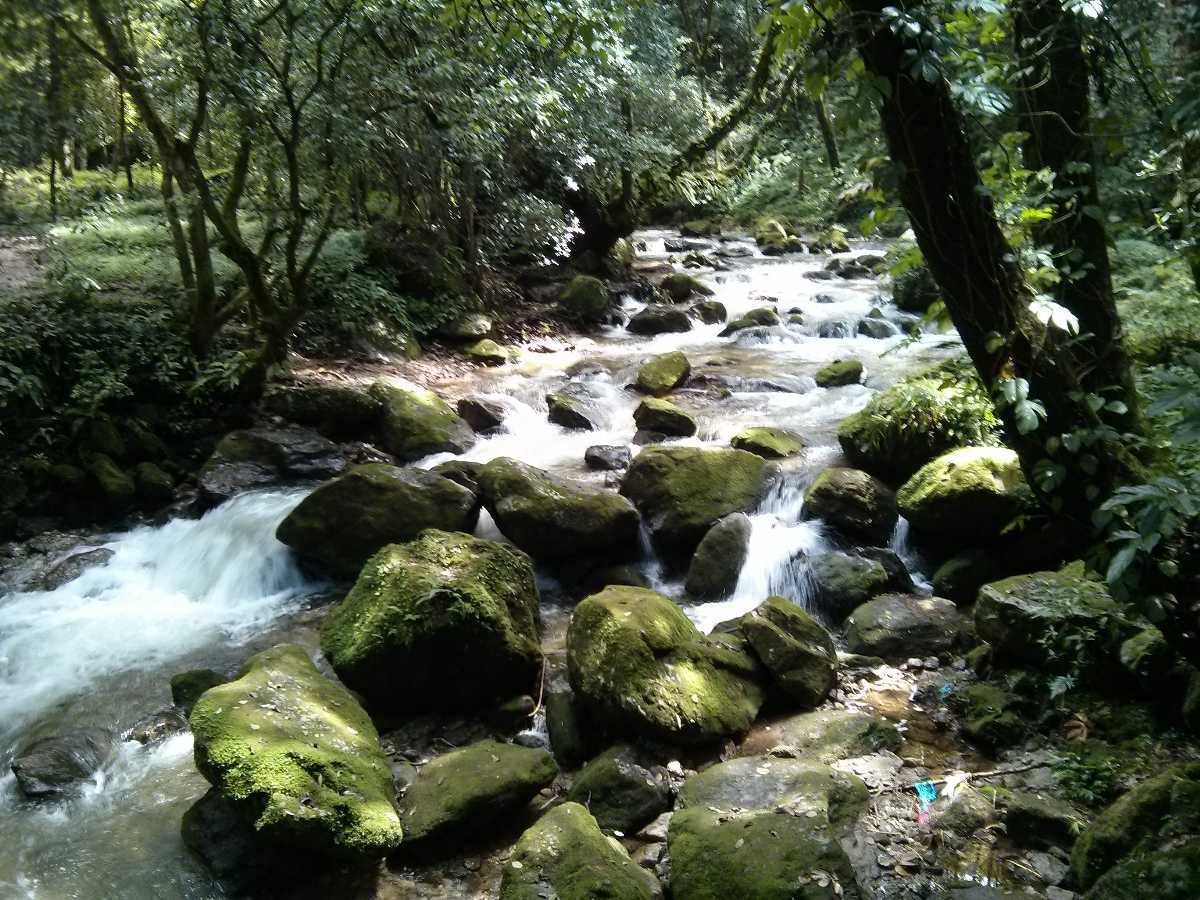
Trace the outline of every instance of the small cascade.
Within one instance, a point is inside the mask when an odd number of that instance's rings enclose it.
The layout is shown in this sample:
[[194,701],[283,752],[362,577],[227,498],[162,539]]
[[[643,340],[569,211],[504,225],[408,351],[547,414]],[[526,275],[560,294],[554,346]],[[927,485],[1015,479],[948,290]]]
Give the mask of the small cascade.
[[894,529],[890,543],[890,548],[902,561],[912,577],[915,588],[921,593],[932,593],[933,587],[931,582],[924,573],[928,571],[926,562],[916,549],[910,539],[910,524],[904,517],[900,516]]

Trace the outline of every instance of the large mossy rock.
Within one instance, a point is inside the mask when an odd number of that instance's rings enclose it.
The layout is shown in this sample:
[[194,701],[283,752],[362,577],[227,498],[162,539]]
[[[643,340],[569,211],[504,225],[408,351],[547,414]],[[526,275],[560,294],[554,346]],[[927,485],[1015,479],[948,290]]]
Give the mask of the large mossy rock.
[[665,399],[649,397],[641,401],[634,413],[634,420],[639,430],[661,434],[670,437],[690,437],[697,432],[697,423],[693,416],[678,406]]
[[887,546],[897,523],[898,513],[895,494],[887,485],[862,470],[838,467],[830,467],[821,471],[805,495],[804,515],[821,519],[852,538],[860,539],[876,545]]
[[550,422],[572,430],[596,430],[605,418],[598,398],[593,388],[586,383],[576,382],[569,382],[560,389],[547,394],[545,398]]
[[[980,588],[974,614],[976,630],[980,639],[988,642],[998,657],[1012,661],[1043,666],[1047,664],[1046,649],[1042,641],[1050,631],[1061,633],[1069,631],[1092,633],[1094,641],[1105,641],[1108,636],[1103,621],[1116,612],[1116,606],[1103,583],[1060,572],[1047,571],[1015,576],[988,584]],[[1076,648],[1076,652],[1091,651],[1096,647]]]
[[804,709],[815,707],[822,703],[835,684],[838,667],[837,653],[832,638],[824,628],[795,603],[783,597],[771,597],[739,620],[739,628],[754,653],[770,673],[774,690],[792,706]]
[[910,313],[923,315],[931,304],[940,298],[940,290],[928,268],[922,265],[911,269],[894,279],[892,299],[897,308]]
[[331,856],[368,861],[384,857],[400,844],[403,831],[393,801],[392,774],[371,720],[348,691],[320,674],[301,647],[283,644],[252,656],[236,680],[210,689],[201,696],[190,715],[197,769],[251,822],[257,834],[270,843]]
[[651,736],[678,743],[704,743],[747,730],[763,701],[759,664],[734,641],[704,637],[676,604],[651,590],[613,585],[583,600],[575,609],[566,638],[569,679],[580,706],[611,731],[636,737]]
[[659,284],[660,289],[664,292],[676,303],[681,303],[696,295],[705,296],[710,296],[714,293],[712,289],[694,277],[685,273],[673,273],[665,277]]
[[671,804],[671,789],[665,770],[644,764],[633,746],[625,744],[612,747],[591,760],[576,777],[566,799],[585,805],[603,830],[632,834],[668,809]]
[[559,772],[552,756],[548,751],[489,740],[484,740],[439,756],[422,766],[416,778],[408,788],[399,804],[405,846],[421,844],[435,845],[484,833],[491,826],[517,813],[554,780]]
[[892,578],[882,562],[875,559],[830,551],[809,556],[806,560],[812,592],[812,607],[828,622],[839,624],[856,609],[891,586]]
[[828,764],[840,760],[875,753],[884,750],[895,752],[901,748],[902,736],[893,724],[864,712],[844,709],[824,709],[758,723],[743,743],[739,755],[752,755],[764,753],[778,747],[787,747],[806,762]]
[[710,528],[698,546],[689,565],[685,586],[689,596],[700,599],[721,599],[732,593],[736,587],[741,569],[747,555],[752,527],[749,517],[743,513],[733,513],[723,518]]
[[998,685],[982,682],[971,685],[962,692],[963,716],[962,731],[965,736],[988,752],[993,753],[1013,745],[1023,738],[1027,730],[1026,719],[1020,698]]
[[643,450],[634,460],[622,483],[620,492],[631,500],[640,512],[656,545],[663,551],[683,555],[692,553],[710,528],[724,516],[752,509],[762,497],[774,468],[763,459],[745,451],[681,447],[652,447]]
[[782,429],[761,426],[744,429],[732,438],[731,445],[734,449],[744,450],[767,459],[777,460],[797,456],[803,452],[806,446],[804,440],[796,433]]
[[447,403],[429,391],[380,381],[371,386],[371,395],[382,403],[383,408],[378,427],[380,446],[402,463],[411,462],[436,453],[465,453],[474,443],[476,438],[472,429]]
[[692,320],[686,311],[670,307],[651,305],[635,314],[627,324],[627,330],[632,334],[650,336],[666,333],[678,333],[690,331],[693,326]]
[[579,275],[574,278],[563,291],[558,301],[559,310],[568,318],[584,323],[593,324],[603,322],[609,311],[610,301],[609,294],[603,282],[593,276]]
[[603,900],[650,900],[659,895],[652,877],[638,866],[618,842],[605,836],[588,810],[578,803],[567,802],[549,811],[522,835],[504,867],[499,900]]
[[[1200,833],[1200,763],[1185,763],[1173,767],[1133,788],[1102,812],[1078,838],[1072,852],[1072,867],[1081,886],[1089,889],[1107,872],[1119,863],[1159,849],[1172,840],[1184,835],[1194,837]],[[1200,871],[1192,871],[1193,884],[1200,884]],[[1121,895],[1101,893],[1105,900]],[[1127,896],[1160,896],[1157,894],[1131,894]]]
[[846,647],[854,653],[891,659],[934,656],[954,648],[960,640],[962,624],[957,608],[951,600],[914,594],[884,594],[855,609],[846,622]]
[[668,834],[672,896],[707,900],[727,900],[734,897],[774,900],[860,898],[853,869],[838,840],[867,802],[867,790],[859,779],[806,761],[752,756],[720,763],[689,779],[680,791],[679,808],[671,817]]
[[1156,900],[1194,900],[1200,896],[1200,839],[1192,839],[1180,845],[1156,852],[1135,856],[1116,865],[1102,876],[1085,896],[1086,900],[1127,900],[1131,898],[1152,898]]
[[921,538],[938,546],[956,549],[984,542],[997,537],[1014,518],[1030,507],[1032,496],[1026,482],[1016,453],[1006,448],[984,447],[966,447],[950,452],[926,464],[901,487],[897,494],[898,509]]
[[969,362],[951,361],[930,371],[901,380],[876,396],[860,411],[844,419],[838,429],[838,439],[843,451],[853,465],[891,483],[902,483],[928,462],[957,447],[996,444],[999,428],[990,400]]
[[365,561],[386,545],[411,541],[426,528],[469,533],[474,530],[479,508],[476,496],[461,485],[430,471],[379,464],[360,465],[311,492],[280,524],[276,536],[303,557],[318,562],[339,576],[352,577],[358,574]]
[[817,371],[814,376],[818,387],[830,388],[860,383],[863,373],[863,365],[861,361],[853,358],[835,360]]
[[328,383],[307,383],[301,384],[272,386],[264,395],[262,408],[292,422],[313,428],[326,437],[343,438],[365,435],[371,431],[382,411],[382,403],[376,398],[371,396],[366,389],[351,385]]
[[684,353],[676,351],[658,356],[641,366],[637,374],[636,385],[640,391],[655,396],[663,396],[683,384],[691,374],[691,365]]
[[426,530],[415,542],[385,547],[367,562],[349,595],[325,618],[321,633],[321,648],[343,681],[378,707],[396,709],[431,709],[479,705],[489,700],[528,692],[534,687],[541,663],[538,597],[530,558],[513,547],[463,534]]
[[498,458],[488,463],[480,473],[479,482],[484,504],[505,536],[536,559],[551,562],[577,557],[598,558],[622,558],[635,554],[638,544],[639,514],[630,501],[612,492],[582,484],[572,483],[536,468],[508,458]]

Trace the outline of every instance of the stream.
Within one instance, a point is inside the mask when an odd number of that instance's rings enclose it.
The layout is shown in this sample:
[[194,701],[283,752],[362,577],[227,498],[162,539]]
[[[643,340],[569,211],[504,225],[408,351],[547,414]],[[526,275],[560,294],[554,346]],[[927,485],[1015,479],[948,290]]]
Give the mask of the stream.
[[[193,766],[190,734],[182,733],[150,746],[125,741],[76,799],[50,804],[22,800],[8,766],[15,754],[34,738],[92,725],[125,734],[135,722],[170,705],[170,675],[195,667],[232,668],[249,653],[285,639],[313,648],[326,586],[304,575],[273,530],[305,493],[299,490],[243,494],[196,520],[179,519],[97,540],[114,555],[57,590],[0,595],[0,773],[0,898],[209,898],[222,893],[184,846],[178,832],[181,815],[208,787]],[[899,377],[959,352],[954,336],[929,334],[916,341],[856,335],[858,322],[881,303],[876,279],[808,278],[830,259],[824,255],[760,256],[750,240],[703,241],[729,269],[690,270],[711,286],[732,319],[758,306],[777,306],[784,321],[793,307],[803,314],[804,324],[751,329],[721,338],[722,325],[697,324],[689,332],[640,337],[617,325],[575,340],[573,349],[523,354],[518,362],[431,387],[448,398],[474,393],[503,404],[507,412],[502,433],[480,439],[462,459],[482,461],[505,455],[567,476],[604,483],[606,476],[583,467],[584,449],[595,444],[632,445],[637,395],[627,389],[642,362],[666,351],[683,350],[692,364],[693,380],[671,398],[698,418],[699,431],[679,444],[724,446],[746,426],[768,425],[795,431],[809,443],[806,453],[783,464],[783,474],[753,516],[749,553],[731,598],[685,608],[703,630],[750,610],[770,594],[783,594],[804,605],[809,590],[801,556],[826,547],[821,522],[800,520],[804,489],[819,470],[841,459],[835,434],[838,423]],[[547,421],[545,394],[571,381],[584,382],[603,419],[597,431],[570,431]],[[552,578],[539,572],[548,644],[560,643],[570,611]],[[826,389],[816,387],[813,375],[822,365],[851,355],[866,367],[862,384]],[[666,572],[649,553],[641,564],[652,587],[681,600],[683,572]],[[671,259],[663,244],[676,233],[651,229],[634,236],[646,245],[639,264]],[[892,544],[921,584],[921,563],[909,551],[902,521]],[[485,511],[476,532],[483,537],[502,539]],[[906,317],[884,304],[884,314],[903,326]],[[427,468],[452,457],[444,453],[418,462]],[[882,252],[882,246],[862,243],[853,252]],[[626,298],[625,313],[634,314],[642,305]]]

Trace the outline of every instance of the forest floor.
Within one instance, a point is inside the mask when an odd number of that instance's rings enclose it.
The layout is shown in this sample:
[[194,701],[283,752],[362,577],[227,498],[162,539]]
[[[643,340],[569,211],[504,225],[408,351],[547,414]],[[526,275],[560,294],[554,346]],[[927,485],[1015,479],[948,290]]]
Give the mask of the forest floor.
[[26,234],[0,236],[0,290],[19,290],[29,286],[40,276],[44,266],[42,254],[46,246],[40,235]]

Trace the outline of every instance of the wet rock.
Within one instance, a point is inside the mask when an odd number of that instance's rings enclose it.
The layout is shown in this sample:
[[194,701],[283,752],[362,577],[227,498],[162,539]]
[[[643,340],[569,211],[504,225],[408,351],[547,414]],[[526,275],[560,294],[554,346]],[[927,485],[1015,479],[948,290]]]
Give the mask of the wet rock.
[[741,569],[746,557],[751,530],[750,518],[741,512],[725,516],[709,529],[695,551],[688,570],[686,581],[686,590],[690,596],[699,599],[721,599],[731,594],[736,586]]
[[1005,448],[969,447],[950,452],[925,465],[902,486],[896,495],[900,511],[920,537],[941,547],[961,548],[996,538],[1012,519],[1030,507],[1032,496],[1023,476],[1016,453]]
[[81,728],[36,740],[19,752],[13,760],[11,767],[22,794],[29,799],[51,800],[71,795],[107,761],[113,749],[113,735],[104,728]]
[[592,751],[592,745],[580,719],[573,694],[569,689],[552,689],[546,695],[546,724],[552,751],[561,765],[568,768],[574,768],[589,758]]
[[945,561],[935,572],[932,578],[933,591],[940,596],[945,596],[961,606],[975,602],[980,586],[1005,576],[1004,568],[996,553],[983,548],[972,548],[960,552]]
[[466,397],[459,400],[456,407],[458,415],[477,433],[487,433],[500,427],[503,423],[505,416],[505,408],[501,403],[482,397]]
[[915,655],[933,656],[951,649],[959,642],[962,625],[961,618],[954,604],[947,599],[911,594],[893,594],[881,595],[856,609],[846,622],[846,642],[851,652],[895,660]]
[[821,519],[847,535],[884,546],[889,542],[897,524],[898,514],[895,494],[887,485],[865,472],[857,469],[830,467],[821,471],[805,495],[804,516]]
[[583,323],[596,324],[603,322],[607,317],[610,306],[610,297],[603,282],[591,276],[579,275],[572,280],[563,291],[558,300],[559,311],[566,317]]
[[728,316],[726,307],[718,301],[709,300],[695,303],[689,308],[689,313],[705,324],[717,324],[725,322]]
[[786,459],[801,454],[806,446],[804,440],[796,433],[782,429],[759,426],[745,429],[734,436],[730,443],[733,448],[753,453],[766,459]]
[[978,830],[995,822],[998,816],[994,803],[970,785],[962,785],[937,818],[938,827],[961,837],[968,837]]
[[829,293],[822,292],[816,294],[813,299],[816,303],[823,304],[832,304],[837,302],[837,299]]
[[886,591],[901,593],[908,593],[913,591],[915,586],[912,578],[903,560],[893,550],[882,547],[858,547],[853,549],[854,555],[879,562],[883,567],[888,577]]
[[828,388],[856,384],[861,380],[863,372],[863,366],[860,360],[851,358],[836,360],[819,369],[814,376],[818,386]]
[[789,235],[786,228],[776,219],[766,219],[760,221],[757,225],[754,232],[755,240],[760,252],[768,256],[777,256],[789,252],[796,252],[803,248],[798,238]]
[[135,500],[137,493],[136,483],[132,476],[107,455],[102,453],[92,453],[83,466],[91,478],[100,498],[113,511],[126,510]]
[[687,221],[680,226],[680,234],[684,237],[719,237],[722,233],[722,227],[719,221],[715,219],[696,219]]
[[882,340],[898,335],[901,331],[895,324],[883,318],[865,317],[858,322],[856,329],[857,333],[865,337]]
[[671,402],[660,398],[648,397],[641,402],[634,412],[634,418],[639,430],[652,431],[672,437],[690,437],[698,431],[696,421],[690,414]]
[[815,608],[831,622],[840,623],[853,611],[877,595],[888,589],[891,579],[883,565],[876,560],[835,552],[825,552],[806,557],[806,561],[813,589],[813,603]]
[[1192,839],[1172,848],[1125,859],[1106,872],[1086,895],[1087,900],[1125,900],[1136,897],[1154,898],[1158,900],[1190,900],[1200,895],[1200,840]]
[[144,504],[153,505],[169,503],[175,497],[175,483],[173,478],[165,471],[155,463],[146,461],[138,463],[134,466],[133,475],[138,499]]
[[1085,820],[1068,802],[1049,796],[1040,796],[1028,791],[1015,791],[1007,801],[1004,817],[1008,835],[1022,847],[1072,847]]
[[[681,303],[696,295],[709,296],[713,295],[713,290],[702,282],[690,275],[683,273],[674,273],[665,277],[659,284],[659,288],[670,297],[673,302]],[[702,265],[709,265],[707,261]]]
[[586,449],[584,459],[588,468],[601,471],[618,471],[627,469],[632,460],[632,454],[628,446],[596,445]]
[[632,439],[632,443],[637,446],[645,446],[664,443],[668,440],[668,436],[660,432],[642,429],[638,429],[634,434]]
[[[678,810],[701,807],[719,810],[772,810],[782,807],[806,818],[818,818],[826,825],[832,822],[841,823],[854,816],[866,803],[867,791],[862,781],[853,775],[834,770],[825,765],[807,760],[761,755],[741,757],[718,763],[687,779],[679,791]],[[811,809],[819,812],[816,817],[806,815]]]
[[181,827],[182,842],[198,857],[226,891],[235,894],[248,893],[258,880],[274,880],[268,872],[276,861],[270,848],[261,847],[253,828],[234,803],[223,796],[220,790],[214,787],[209,789],[199,800],[183,813]]
[[486,338],[492,333],[493,325],[492,319],[481,313],[469,313],[459,316],[437,327],[434,332],[435,336],[447,340],[463,342],[473,342]]
[[900,733],[891,723],[866,713],[852,710],[825,709],[758,723],[742,744],[738,755],[752,755],[764,753],[778,747],[789,748],[798,754],[797,758],[811,764],[817,762],[825,764],[887,750],[893,752],[899,750],[902,740]]
[[662,895],[656,881],[636,864],[617,841],[605,837],[594,819],[583,806],[569,801],[548,812],[523,834],[503,868],[499,900],[540,900],[544,898],[605,898],[609,900],[649,900]]
[[580,557],[625,558],[635,553],[638,547],[639,515],[631,502],[615,493],[566,480],[508,458],[499,458],[487,463],[480,475],[480,484],[484,503],[504,536],[540,561],[554,561]]
[[463,487],[478,497],[480,496],[479,478],[484,464],[472,461],[455,459],[441,463],[428,470],[434,474],[443,477]]
[[851,327],[849,322],[843,319],[834,319],[820,322],[817,326],[817,336],[821,338],[832,339],[838,339],[850,337],[851,333]]
[[761,458],[745,451],[682,447],[650,447],[636,456],[621,486],[621,494],[629,498],[639,510],[656,545],[663,551],[690,556],[710,528],[724,516],[752,508],[763,494],[774,468]]
[[393,804],[391,771],[372,722],[348,691],[320,674],[301,647],[282,644],[252,656],[237,680],[210,689],[198,701],[189,718],[195,738],[195,760],[200,773],[250,820],[259,839],[276,844],[296,843],[317,854],[365,862],[379,859],[399,846],[402,830]]
[[209,689],[230,680],[227,677],[211,669],[195,669],[175,674],[170,680],[170,688],[173,703],[187,715],[201,695]]
[[870,278],[873,273],[869,267],[861,263],[856,259],[835,259],[829,261],[826,265],[826,269],[839,277],[847,279]]
[[893,284],[893,301],[897,307],[903,311],[923,315],[931,304],[940,298],[940,291],[928,268],[921,266],[909,270],[896,278]]
[[684,383],[691,374],[691,364],[682,352],[677,351],[659,356],[644,364],[639,369],[636,381],[637,388],[643,392],[655,396],[664,396]]
[[822,703],[835,684],[838,666],[837,654],[832,639],[826,630],[792,601],[782,597],[771,597],[739,620],[739,628],[756,656],[770,673],[774,692],[785,698],[789,704],[799,708],[813,708]]
[[749,311],[730,323],[720,332],[719,336],[730,336],[737,332],[748,328],[776,326],[780,324],[778,313],[770,307],[761,307]]
[[435,453],[465,453],[475,442],[475,436],[470,426],[444,401],[429,391],[380,381],[371,386],[371,394],[384,405],[379,427],[380,446],[403,463],[410,462]]
[[377,707],[393,709],[431,709],[475,706],[532,690],[542,665],[537,591],[529,558],[508,545],[430,529],[408,544],[387,546],[367,562],[349,595],[326,616],[321,629],[321,649],[341,679]]
[[106,564],[113,557],[113,550],[101,547],[72,554],[56,563],[28,583],[23,589],[33,591],[53,591],[76,579],[87,569]]
[[978,683],[970,686],[962,694],[964,709],[963,734],[986,751],[993,753],[1016,743],[1024,736],[1026,729],[1025,720],[1021,712],[1019,699],[1011,693],[995,685],[987,683]]
[[566,799],[586,807],[603,830],[631,834],[667,810],[671,802],[670,785],[664,770],[645,764],[631,745],[623,744],[612,747],[590,761],[576,777]]
[[304,557],[341,576],[354,577],[369,558],[386,545],[410,541],[427,528],[469,533],[475,529],[479,506],[476,494],[456,483],[426,470],[375,464],[354,467],[344,475],[321,486],[306,497],[278,526],[276,537]]
[[184,716],[177,710],[169,708],[157,712],[138,720],[128,731],[126,740],[135,741],[144,745],[156,743],[187,729],[187,722]]
[[615,733],[638,737],[649,736],[686,744],[707,743],[745,730],[754,719],[763,700],[757,662],[728,642],[704,637],[678,606],[659,594],[639,588],[613,586],[582,601],[574,611],[566,640],[570,682],[581,708]]
[[382,404],[364,389],[353,385],[310,383],[311,384],[275,385],[269,388],[262,399],[264,409],[289,421],[314,429],[325,436],[337,439],[367,434],[372,430],[382,411]]
[[664,249],[669,253],[684,253],[694,251],[703,251],[709,249],[710,243],[706,241],[668,238],[664,240]]
[[543,750],[486,740],[439,756],[421,767],[417,776],[400,801],[400,817],[404,830],[404,848],[441,843],[486,833],[489,828],[509,817],[526,805],[557,776],[558,770],[551,754]]
[[228,433],[219,443],[199,473],[198,482],[202,497],[210,504],[220,503],[243,491],[304,479],[322,479],[335,476],[345,470],[346,460],[337,445],[311,430],[298,427],[260,427]]
[[515,351],[505,347],[490,339],[483,339],[470,344],[464,348],[462,352],[473,361],[485,365],[493,366],[504,365],[513,360]]
[[660,306],[648,306],[631,318],[626,327],[628,332],[632,334],[650,336],[664,333],[685,332],[692,330],[692,320],[686,311],[670,307]]

